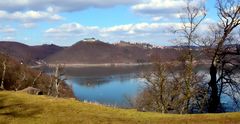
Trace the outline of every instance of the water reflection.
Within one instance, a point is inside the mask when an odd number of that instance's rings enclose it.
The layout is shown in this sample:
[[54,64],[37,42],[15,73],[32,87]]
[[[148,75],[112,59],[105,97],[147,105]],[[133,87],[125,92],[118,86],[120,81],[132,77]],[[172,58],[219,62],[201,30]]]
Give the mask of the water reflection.
[[143,84],[141,79],[139,78],[138,73],[143,72],[141,71],[145,71],[150,68],[148,67],[95,67],[93,68],[68,68],[66,69],[67,83],[72,87],[75,97],[82,101],[86,101],[97,102],[103,104],[121,107],[130,107],[130,105],[125,96],[130,97],[134,97],[141,91]]
[[110,80],[108,78],[102,77],[103,78],[99,77],[90,77],[92,78],[86,77],[68,77],[68,80],[70,80],[75,83],[79,83],[77,84],[88,87],[93,87],[102,85],[106,83],[110,83]]
[[[139,73],[145,73],[152,69],[152,66],[134,66],[130,67],[97,67],[75,68],[65,68],[65,75],[67,79],[67,83],[72,87],[75,97],[81,101],[85,101],[98,102],[98,103],[110,105],[122,107],[130,107],[130,105],[126,98],[126,97],[136,97],[138,93],[142,91],[143,85],[144,87],[143,79],[139,78]],[[200,75],[202,75],[203,81],[207,83],[209,79],[208,65],[198,65],[194,70]],[[224,95],[221,99],[223,104],[226,108],[231,108],[227,106],[233,106],[234,104],[232,100],[228,96]],[[45,68],[45,72],[49,72],[49,73],[53,72],[53,69]],[[234,110],[227,109],[227,111],[232,111]]]

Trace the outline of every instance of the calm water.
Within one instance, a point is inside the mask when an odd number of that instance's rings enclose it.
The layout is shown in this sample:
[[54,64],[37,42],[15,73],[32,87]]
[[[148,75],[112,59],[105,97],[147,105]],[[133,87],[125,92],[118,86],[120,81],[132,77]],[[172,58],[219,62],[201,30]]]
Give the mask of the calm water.
[[[140,93],[144,86],[144,81],[140,78],[139,74],[151,70],[152,67],[148,66],[135,66],[131,67],[88,67],[82,68],[65,68],[66,83],[71,87],[76,98],[82,101],[95,102],[107,105],[122,107],[131,107],[131,104],[129,102],[129,98],[134,98]],[[223,105],[227,108],[231,108],[233,105],[233,100],[226,96],[221,97]],[[201,66],[195,69],[202,73],[208,73],[205,67]],[[227,111],[235,111],[237,110],[227,109]],[[206,80],[208,81],[209,76],[205,76]]]
[[142,72],[142,71],[146,71],[148,67],[95,67],[89,68],[66,68],[67,84],[72,87],[75,97],[82,101],[95,102],[108,105],[123,107],[130,107],[129,98],[134,98],[140,92],[143,87],[143,80],[139,78],[138,74]]

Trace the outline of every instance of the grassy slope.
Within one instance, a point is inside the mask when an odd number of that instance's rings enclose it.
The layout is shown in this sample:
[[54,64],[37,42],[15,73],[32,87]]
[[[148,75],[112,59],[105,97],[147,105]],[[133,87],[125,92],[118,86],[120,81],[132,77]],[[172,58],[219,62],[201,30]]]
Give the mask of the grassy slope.
[[169,123],[172,124],[176,123],[177,124],[193,124],[191,123],[203,124],[207,123],[212,124],[223,124],[221,123],[231,124],[240,123],[240,113],[213,114],[191,115],[183,115],[163,114],[143,112],[138,112],[134,110],[115,109],[113,108],[90,104],[79,102],[73,99],[58,99],[45,96],[35,96],[26,94],[24,93],[8,92],[0,92],[0,123],[14,123],[26,124],[39,123],[39,124],[46,123],[68,123],[66,124],[75,123],[93,124],[104,123],[110,124],[108,123],[120,124],[118,123],[130,124],[137,123],[150,124],[154,123],[161,124],[165,124]]

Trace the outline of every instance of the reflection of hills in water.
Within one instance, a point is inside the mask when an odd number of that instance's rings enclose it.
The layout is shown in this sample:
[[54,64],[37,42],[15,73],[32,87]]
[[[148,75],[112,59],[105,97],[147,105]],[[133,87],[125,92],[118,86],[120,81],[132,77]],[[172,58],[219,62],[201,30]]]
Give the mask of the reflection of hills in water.
[[147,65],[149,66],[144,65],[146,66],[134,66],[116,67],[90,67],[72,68],[65,68],[65,73],[67,76],[84,77],[106,77],[116,75],[129,74],[134,73],[138,73],[143,71],[146,72],[146,71],[151,69],[151,66]]
[[118,80],[122,83],[123,83],[132,78],[136,78],[137,77],[135,73],[130,73],[132,74],[121,74],[108,76],[104,76],[92,77],[93,76],[85,77],[67,77],[74,82],[79,84],[80,85],[90,87],[94,87],[110,83],[115,82],[113,81]]
[[79,83],[77,84],[89,87],[93,87],[105,84],[110,82],[110,80],[106,78],[101,78],[97,77],[93,78],[94,77],[90,78],[83,77],[79,77],[77,78],[71,79],[70,77],[70,81],[71,80],[75,83]]
[[[71,81],[70,80],[81,85],[89,87],[94,87],[102,85],[113,82],[117,80],[121,82],[120,83],[126,82],[128,80],[133,78],[137,78],[139,73],[144,72],[146,72],[152,70],[152,66],[150,65],[142,65],[140,66],[116,66],[96,67],[81,67],[75,68],[67,67],[69,68],[64,68],[64,77],[67,78],[68,81]],[[49,74],[53,73],[55,68],[51,68],[44,66],[38,69],[41,70]]]

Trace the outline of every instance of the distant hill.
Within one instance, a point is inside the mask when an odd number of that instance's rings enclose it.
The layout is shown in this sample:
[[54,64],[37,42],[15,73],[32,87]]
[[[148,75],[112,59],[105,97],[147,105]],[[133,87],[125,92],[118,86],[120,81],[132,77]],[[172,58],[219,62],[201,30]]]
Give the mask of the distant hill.
[[21,43],[15,42],[4,41],[0,41],[0,52],[4,54],[12,57],[18,60],[18,61],[22,61],[28,64],[36,64],[36,61],[44,59],[48,56],[57,52],[63,49],[63,47],[60,47],[52,44],[50,45],[31,46],[29,46]]
[[151,50],[146,48],[141,47],[134,45],[125,45],[104,43],[104,42],[98,40],[96,41],[80,41],[72,46],[65,49],[59,52],[48,57],[47,57],[46,61],[49,63],[71,63],[69,64],[81,63],[85,64],[86,62],[87,64],[94,63],[133,63],[142,62],[149,62],[151,57],[150,58],[150,54]]
[[30,60],[31,60],[32,56],[32,54],[31,47],[24,44],[23,44],[16,42],[1,41],[0,44],[0,52],[6,55],[16,58],[18,60],[24,60],[26,62]]
[[31,50],[33,51],[33,55],[32,59],[36,61],[39,60],[43,60],[49,56],[58,52],[64,49],[64,47],[61,47],[53,44],[47,45],[49,44],[45,44],[43,45],[35,46],[31,46]]
[[16,59],[16,60],[21,61],[29,65],[35,65],[48,63],[51,64],[55,64],[59,63],[64,64],[93,64],[116,63],[143,63],[150,62],[155,59],[159,58],[163,61],[167,61],[176,60],[179,56],[179,47],[154,47],[150,44],[144,43],[133,43],[122,41],[118,43],[112,44],[106,43],[102,41],[90,39],[89,40],[83,39],[85,40],[80,41],[69,47],[62,47],[51,44],[52,45],[47,45],[31,46],[16,42],[0,41],[0,53],[2,53]]

